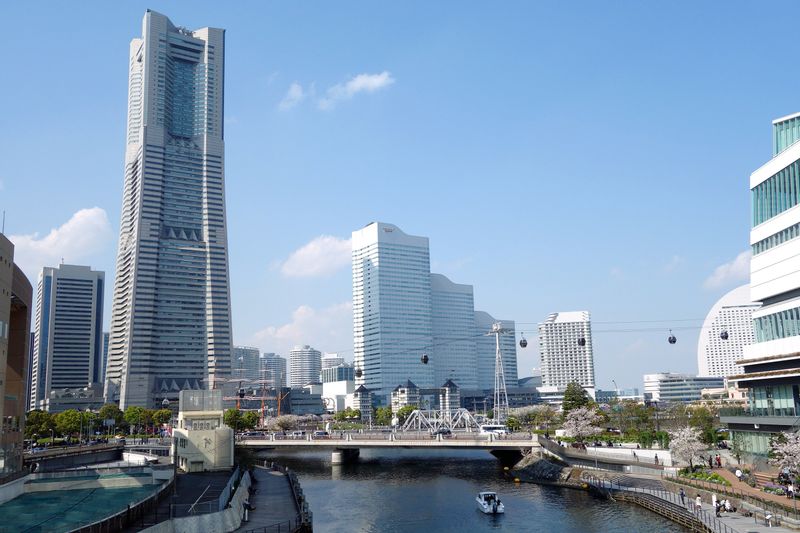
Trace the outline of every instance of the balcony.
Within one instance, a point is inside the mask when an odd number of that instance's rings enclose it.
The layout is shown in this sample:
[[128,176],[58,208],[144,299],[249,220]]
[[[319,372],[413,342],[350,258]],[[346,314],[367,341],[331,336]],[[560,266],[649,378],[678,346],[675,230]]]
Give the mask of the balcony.
[[745,425],[752,425],[756,429],[761,426],[776,426],[782,428],[787,428],[800,424],[800,416],[797,415],[794,408],[773,408],[730,407],[719,409],[720,422],[724,424]]

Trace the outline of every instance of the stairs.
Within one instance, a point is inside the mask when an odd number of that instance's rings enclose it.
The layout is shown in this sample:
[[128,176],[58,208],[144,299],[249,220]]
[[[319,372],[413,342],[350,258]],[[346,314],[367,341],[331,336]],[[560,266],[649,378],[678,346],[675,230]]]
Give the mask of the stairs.
[[774,483],[773,479],[778,475],[776,473],[766,472],[754,472],[752,474],[756,480],[756,484],[757,488],[761,488],[768,483]]

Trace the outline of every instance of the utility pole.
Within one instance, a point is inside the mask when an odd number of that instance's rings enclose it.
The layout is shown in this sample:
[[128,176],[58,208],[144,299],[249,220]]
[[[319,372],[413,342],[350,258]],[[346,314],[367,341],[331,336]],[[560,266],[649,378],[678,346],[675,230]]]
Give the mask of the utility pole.
[[503,328],[500,322],[492,324],[492,330],[486,335],[494,335],[496,339],[495,383],[494,392],[494,405],[493,420],[497,423],[504,424],[508,417],[508,401],[502,356],[499,339],[501,334],[506,334],[511,333],[511,329]]

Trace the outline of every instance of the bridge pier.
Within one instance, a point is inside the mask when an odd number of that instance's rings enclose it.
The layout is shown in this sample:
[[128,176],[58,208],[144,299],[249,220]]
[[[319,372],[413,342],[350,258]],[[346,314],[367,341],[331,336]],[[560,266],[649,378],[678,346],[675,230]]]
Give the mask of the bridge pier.
[[331,456],[331,461],[332,465],[339,465],[355,461],[359,457],[360,453],[360,449],[356,448],[349,448],[345,449],[337,448],[332,451]]

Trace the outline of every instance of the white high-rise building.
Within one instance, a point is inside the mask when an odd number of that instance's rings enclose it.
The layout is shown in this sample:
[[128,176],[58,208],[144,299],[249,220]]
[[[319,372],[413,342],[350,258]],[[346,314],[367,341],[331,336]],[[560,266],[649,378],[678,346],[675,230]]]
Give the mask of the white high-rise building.
[[130,405],[157,407],[166,398],[176,401],[181,389],[212,388],[216,378],[230,376],[232,346],[224,178],[224,126],[223,115],[225,30],[213,28],[190,30],[173,25],[167,17],[147,9],[143,20],[142,37],[133,39],[130,46],[128,114],[124,189],[106,381],[106,398],[124,408]]
[[590,314],[587,310],[574,312],[559,312],[550,314],[544,322],[538,325],[539,347],[541,362],[542,383],[544,387],[552,387],[565,388],[570,382],[576,382],[585,388],[594,389],[595,385]]
[[100,271],[94,271],[89,267],[63,264],[56,268],[44,267],[39,277],[37,306],[35,320],[35,331],[30,390],[31,408],[48,410],[51,392],[70,388],[100,387],[103,367],[103,302],[105,275]]
[[287,386],[287,363],[286,359],[273,353],[264,353],[261,358],[261,369],[259,379],[269,380],[267,387],[282,388]]
[[392,390],[400,383],[410,380],[423,388],[434,387],[434,364],[421,364],[421,357],[431,351],[433,343],[431,308],[430,263],[428,238],[408,235],[392,224],[374,222],[352,234],[353,311],[354,323],[354,366],[363,372],[361,377],[356,376],[356,386],[363,385],[386,403]]
[[318,383],[320,379],[321,367],[321,352],[307,345],[302,346],[296,346],[290,351],[289,364],[289,383],[290,387],[301,387],[309,383]]
[[[474,329],[476,342],[477,358],[478,388],[484,390],[494,389],[495,383],[496,361],[496,339],[494,334],[490,334],[493,324],[500,323],[502,328],[510,331],[510,333],[500,335],[500,346],[502,357],[505,380],[507,386],[514,386],[518,381],[518,374],[516,345],[515,324],[514,320],[498,320],[483,311],[474,311]],[[455,382],[461,389],[460,383]]]
[[433,345],[431,349],[435,383],[440,384],[450,379],[463,389],[478,389],[478,370],[477,335],[475,331],[475,317],[473,293],[473,285],[452,283],[445,275],[431,274]]
[[703,389],[723,388],[724,379],[720,377],[700,377],[686,374],[668,373],[658,373],[643,375],[644,387],[644,401],[663,402],[689,402],[701,399]]
[[260,378],[260,350],[254,347],[240,346],[234,346],[233,351],[234,361],[233,359],[232,377],[242,378],[251,381],[256,380]]
[[322,369],[337,367],[345,364],[344,358],[335,353],[325,353],[322,357]]
[[744,347],[753,343],[754,335],[752,315],[761,305],[750,301],[750,285],[746,284],[731,290],[716,302],[707,315],[699,337],[697,353],[698,363],[698,375],[724,377],[741,373],[744,368],[735,362],[742,359]]

